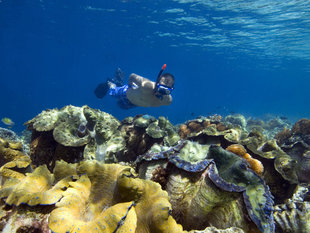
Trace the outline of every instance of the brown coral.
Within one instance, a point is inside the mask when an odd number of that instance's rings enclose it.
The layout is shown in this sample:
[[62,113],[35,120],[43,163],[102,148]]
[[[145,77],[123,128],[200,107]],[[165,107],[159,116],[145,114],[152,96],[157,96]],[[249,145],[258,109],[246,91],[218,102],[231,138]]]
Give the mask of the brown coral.
[[186,124],[182,124],[181,126],[180,124],[179,130],[179,134],[182,139],[185,139],[191,132],[189,128],[188,128]]
[[257,173],[258,175],[262,175],[262,174],[264,170],[263,164],[258,160],[251,157],[251,155],[247,153],[246,149],[241,145],[239,144],[232,144],[226,148],[226,150],[236,154],[240,156],[246,160],[249,164],[251,169]]
[[192,121],[188,123],[188,127],[191,131],[196,132],[198,132],[202,130],[203,128],[203,124],[202,126],[201,122],[198,122]]
[[247,152],[245,148],[242,145],[238,144],[233,144],[229,146],[225,149],[236,154],[240,156],[244,156]]
[[152,175],[151,180],[160,184],[162,188],[165,188],[167,181],[168,174],[166,169],[161,166],[157,166],[159,167],[156,167],[152,173]]
[[225,131],[227,129],[225,125],[221,123],[219,123],[216,125],[216,129],[219,131]]
[[196,119],[189,121],[185,124],[181,124],[179,128],[179,134],[182,139],[186,139],[192,133],[198,133],[207,128],[211,126],[211,124],[216,126],[215,127],[220,131],[224,131],[226,128],[222,123],[215,121],[211,123],[210,119]]

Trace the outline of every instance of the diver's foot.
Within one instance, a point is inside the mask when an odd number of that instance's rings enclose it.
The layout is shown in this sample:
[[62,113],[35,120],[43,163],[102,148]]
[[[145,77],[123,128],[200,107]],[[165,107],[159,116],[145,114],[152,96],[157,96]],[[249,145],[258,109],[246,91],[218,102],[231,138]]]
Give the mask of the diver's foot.
[[94,93],[96,96],[96,97],[101,99],[102,98],[107,94],[110,88],[108,84],[108,82],[103,82],[105,83],[100,83],[96,88],[94,91]]
[[115,89],[116,88],[116,84],[110,81],[107,81],[107,85],[108,85],[110,89]]

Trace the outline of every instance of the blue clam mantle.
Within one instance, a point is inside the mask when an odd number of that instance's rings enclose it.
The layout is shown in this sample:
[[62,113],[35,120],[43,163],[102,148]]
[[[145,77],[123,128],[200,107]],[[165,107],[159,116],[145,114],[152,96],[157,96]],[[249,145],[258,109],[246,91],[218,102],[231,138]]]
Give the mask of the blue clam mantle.
[[[231,192],[242,192],[244,202],[251,220],[255,223],[259,230],[264,233],[273,233],[275,230],[273,215],[273,197],[263,179],[250,169],[248,167],[247,163],[240,157],[232,153],[225,150],[219,146],[215,145],[202,145],[196,142],[193,142],[184,140],[174,147],[161,147],[157,145],[156,149],[152,148],[145,154],[140,156],[139,157],[136,162],[139,163],[143,161],[162,160],[166,160],[178,168],[188,172],[197,173],[206,171],[207,175],[217,187],[223,190]],[[196,157],[190,154],[194,151],[196,153]]]

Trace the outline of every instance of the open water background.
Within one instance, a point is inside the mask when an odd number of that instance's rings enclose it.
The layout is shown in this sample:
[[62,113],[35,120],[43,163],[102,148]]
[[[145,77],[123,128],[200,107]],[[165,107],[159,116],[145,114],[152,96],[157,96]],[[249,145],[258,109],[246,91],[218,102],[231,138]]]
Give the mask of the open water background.
[[[310,117],[310,0],[199,0],[70,0],[0,0],[0,117],[10,117],[15,123],[13,130],[20,131],[24,129],[23,123],[47,108],[60,108],[69,104],[80,106],[85,105],[105,111],[120,119],[138,114],[148,114],[156,116],[166,116],[172,123],[177,124],[201,115],[241,113],[246,116],[261,117],[271,115],[288,117],[293,122],[303,117]],[[164,62],[168,65],[166,71],[175,75],[176,81],[173,105],[156,108],[137,108],[129,110],[122,110],[117,107],[115,99],[107,97],[102,100],[96,98],[93,91],[97,84],[112,76],[117,67],[121,68],[127,77],[133,72],[154,80]]]

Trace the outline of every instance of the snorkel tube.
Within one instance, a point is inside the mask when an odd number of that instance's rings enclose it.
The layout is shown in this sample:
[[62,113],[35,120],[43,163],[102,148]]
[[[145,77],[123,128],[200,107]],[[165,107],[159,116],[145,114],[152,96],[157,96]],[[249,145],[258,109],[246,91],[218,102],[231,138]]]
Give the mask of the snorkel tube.
[[161,69],[157,77],[157,80],[155,86],[154,93],[156,97],[162,100],[164,95],[170,95],[171,91],[173,90],[173,86],[171,87],[165,85],[161,83],[160,82],[161,78],[163,77],[162,74],[166,67],[166,64],[164,64]]
[[166,68],[166,64],[164,64],[161,69],[159,73],[158,74],[157,78],[156,83],[158,83],[161,76],[163,72]]

